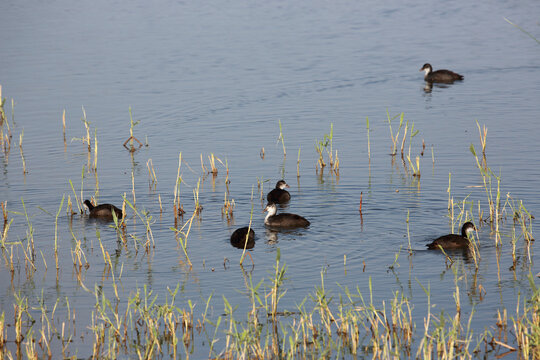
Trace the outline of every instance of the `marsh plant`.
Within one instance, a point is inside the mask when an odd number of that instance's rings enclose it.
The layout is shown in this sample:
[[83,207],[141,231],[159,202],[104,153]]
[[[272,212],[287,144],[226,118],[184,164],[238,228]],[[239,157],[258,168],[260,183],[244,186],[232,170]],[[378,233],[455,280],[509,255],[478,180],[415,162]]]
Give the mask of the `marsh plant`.
[[[142,142],[137,139],[134,135],[134,127],[140,123],[140,120],[136,121],[133,120],[132,111],[131,105],[129,108],[130,122],[130,135],[127,139],[123,144],[124,147],[128,150],[133,153],[139,149],[143,146]],[[135,142],[137,142],[137,147],[135,146]],[[128,148],[128,144],[129,142],[129,146]]]
[[87,145],[87,150],[89,154],[91,151],[90,127],[91,123],[88,121],[85,108],[82,105],[82,111],[83,115],[81,119],[85,129],[85,135],[79,138],[72,138],[71,141],[81,141],[82,143]]
[[[11,146],[11,137],[12,139],[11,128],[8,119],[6,115],[6,108],[5,110],[6,98],[2,98],[2,87],[0,84],[0,145],[2,148],[5,158],[6,163],[7,163],[10,150]],[[14,112],[15,102],[13,98],[11,100],[12,124],[14,124]]]
[[[398,149],[400,133],[403,128],[403,131],[400,150],[401,152],[401,157],[404,158],[404,153],[405,143],[407,138],[407,134],[409,134],[409,142],[408,157],[410,157],[411,148],[412,140],[419,132],[419,130],[415,130],[413,121],[409,126],[409,120],[404,121],[404,112],[391,117],[387,109],[387,119],[389,127],[392,142],[391,151],[392,156],[396,155]],[[392,125],[392,121],[396,119],[399,116],[399,122],[397,130],[394,135]]]
[[[0,312],[0,359],[29,358],[142,358],[280,359],[285,358],[459,359],[501,357],[508,353],[518,359],[540,359],[540,293],[532,273],[533,217],[522,201],[509,195],[502,197],[501,176],[495,176],[485,160],[487,130],[479,127],[483,160],[470,145],[482,179],[481,195],[487,198],[489,216],[484,218],[480,201],[471,196],[454,201],[450,174],[448,188],[448,218],[453,233],[465,220],[473,220],[479,229],[487,222],[498,235],[494,252],[498,271],[502,245],[506,239],[512,248],[510,274],[530,285],[518,294],[517,308],[509,310],[501,307],[484,330],[473,331],[476,307],[487,294],[478,271],[489,254],[480,247],[477,233],[464,260],[450,253],[444,253],[447,265],[443,273],[454,277],[447,293],[451,306],[449,310],[432,303],[432,291],[429,283],[412,277],[412,264],[409,268],[409,291],[401,286],[383,296],[369,274],[354,279],[356,288],[331,284],[327,278],[328,265],[319,270],[320,282],[299,295],[297,288],[292,296],[288,290],[295,286],[280,248],[275,247],[275,260],[260,279],[254,279],[256,265],[249,251],[244,250],[237,263],[231,261],[230,271],[238,270],[245,282],[240,287],[242,299],[203,294],[204,288],[194,297],[181,280],[170,288],[162,283],[152,285],[163,290],[160,294],[146,283],[123,285],[129,265],[139,266],[140,262],[126,263],[122,259],[143,258],[151,267],[154,249],[159,246],[178,253],[178,273],[196,282],[202,270],[190,252],[192,224],[202,209],[199,198],[205,174],[193,189],[194,206],[188,221],[178,216],[184,212],[180,200],[182,156],[180,152],[175,181],[170,183],[169,207],[174,209],[174,226],[169,225],[172,243],[153,235],[156,221],[151,213],[135,201],[135,171],[131,171],[132,197],[123,196],[122,212],[129,215],[97,228],[94,237],[73,228],[75,213],[83,213],[82,203],[88,166],[82,165],[80,189],[70,180],[71,194],[58,200],[49,214],[55,228],[49,239],[36,230],[37,221],[21,197],[21,211],[12,211],[13,204],[2,199],[3,228],[0,247],[4,269],[13,289]],[[47,276],[47,256],[40,250],[49,246],[55,259],[56,288],[70,288],[60,281],[73,277],[75,297],[88,296],[93,304],[92,312],[77,307],[70,290],[51,302],[49,291],[34,291],[40,275]],[[394,156],[399,146],[408,161],[413,174],[420,174],[419,158],[410,159],[412,139],[417,132],[401,115],[398,132],[392,133],[392,119],[388,115]],[[333,128],[332,124],[329,133],[316,143],[319,171],[329,164],[334,174],[339,175],[339,160],[333,148]],[[403,237],[410,262],[416,253],[409,224],[414,213],[407,209]],[[221,214],[232,219],[235,203],[226,188]],[[150,190],[157,188],[157,178],[150,158],[147,163]],[[113,231],[118,249],[114,250],[101,237],[107,231]],[[395,275],[399,266],[401,247],[387,270]],[[59,229],[65,222],[69,228],[68,242],[62,241]],[[268,181],[261,176],[257,181],[261,202],[264,198],[263,184]],[[414,308],[412,288],[421,289],[413,295],[427,306]],[[208,157],[212,174],[217,161],[229,167],[212,154]],[[249,227],[253,227],[254,189],[252,188]],[[343,267],[347,275],[348,256],[343,254]],[[101,276],[88,272],[98,266]],[[94,131],[94,150],[97,155],[97,135]],[[23,230],[14,234],[12,223]],[[244,268],[246,254],[252,263]],[[362,195],[361,191],[359,209],[362,220]],[[90,147],[89,136],[81,140]],[[406,137],[409,141],[408,155],[405,151]],[[300,152],[299,148],[297,170],[299,176]],[[64,203],[68,217],[63,220]],[[285,148],[280,126],[280,134],[285,156]],[[89,123],[84,119],[86,129],[89,134]],[[518,274],[516,270],[521,264],[523,271]],[[206,173],[201,153],[201,166]],[[65,255],[67,263],[58,259]]]
[[[283,154],[285,158],[286,156],[286,150],[284,142],[284,137],[283,133],[281,120],[278,120],[279,126],[279,136],[277,142],[281,141],[283,150]],[[263,155],[264,153],[264,147],[263,149]]]
[[371,277],[367,282],[367,292],[341,287],[340,293],[332,293],[325,287],[325,269],[321,270],[319,284],[291,309],[281,307],[281,300],[287,296],[287,266],[283,263],[278,249],[273,271],[266,278],[255,284],[249,272],[245,276],[245,287],[243,291],[250,305],[241,310],[229,299],[222,297],[222,311],[215,318],[210,315],[212,295],[196,301],[177,301],[182,288],[180,283],[174,289],[168,288],[164,300],[145,285],[132,290],[126,301],[119,303],[119,286],[123,269],[115,270],[106,251],[101,248],[113,286],[109,290],[111,297],[96,285],[93,289],[86,289],[96,300],[88,329],[80,334],[75,323],[76,310],[69,301],[57,302],[51,310],[40,300],[37,307],[32,307],[27,297],[16,293],[14,297],[14,318],[7,320],[3,311],[0,315],[0,354],[5,358],[12,358],[18,354],[28,357],[47,358],[61,354],[65,358],[80,355],[74,343],[78,337],[91,342],[91,358],[109,358],[128,357],[151,358],[189,356],[200,341],[207,343],[209,358],[304,358],[355,357],[379,359],[402,358],[441,359],[470,358],[492,354],[500,355],[513,351],[519,359],[537,359],[540,354],[540,329],[538,315],[540,311],[540,291],[530,275],[531,295],[521,300],[509,323],[507,312],[502,316],[500,312],[492,327],[475,335],[471,327],[475,312],[464,314],[461,305],[462,293],[458,271],[454,270],[455,286],[453,292],[455,310],[447,312],[434,312],[429,285],[418,284],[424,291],[428,306],[421,326],[416,326],[412,302],[401,291],[395,291],[387,301],[375,302]]
[[315,147],[318,157],[316,170],[322,172],[327,165],[324,159],[325,158],[324,154],[326,153],[328,160],[329,167],[331,172],[338,176],[339,176],[339,166],[340,164],[338,156],[338,151],[333,152],[333,123],[330,124],[330,132],[324,135],[322,140],[316,140]]

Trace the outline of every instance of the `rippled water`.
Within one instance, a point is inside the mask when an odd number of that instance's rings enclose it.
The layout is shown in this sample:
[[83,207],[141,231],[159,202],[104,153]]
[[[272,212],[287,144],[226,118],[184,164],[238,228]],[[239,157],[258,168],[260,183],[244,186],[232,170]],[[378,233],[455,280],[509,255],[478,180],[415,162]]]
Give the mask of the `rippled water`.
[[[33,304],[42,293],[48,306],[67,297],[77,308],[79,325],[83,333],[96,300],[82,289],[72,271],[73,237],[81,241],[90,266],[83,275],[86,287],[102,286],[108,297],[113,290],[103,274],[103,262],[97,233],[114,259],[117,274],[123,265],[121,293],[126,299],[135,288],[146,285],[162,296],[181,282],[183,303],[214,295],[213,317],[222,313],[222,294],[242,308],[249,300],[237,291],[244,289],[244,275],[237,263],[242,253],[227,240],[236,227],[248,225],[252,206],[256,244],[251,253],[255,266],[250,271],[256,281],[268,276],[278,248],[287,267],[287,293],[279,306],[292,309],[320,283],[320,270],[326,269],[326,288],[339,293],[339,285],[367,291],[370,277],[376,303],[391,298],[394,291],[403,291],[415,305],[414,315],[420,328],[428,300],[419,283],[431,286],[432,303],[439,309],[453,310],[454,277],[440,253],[423,250],[430,239],[452,231],[447,214],[449,172],[454,200],[473,200],[485,206],[487,200],[470,146],[480,147],[476,122],[488,126],[487,157],[490,168],[501,177],[501,193],[522,200],[533,216],[540,210],[538,162],[540,45],[504,20],[505,16],[538,38],[539,3],[487,2],[356,2],[342,1],[258,2],[236,1],[136,3],[94,1],[83,4],[63,2],[9,1],[0,6],[1,59],[0,78],[13,137],[10,153],[1,152],[0,201],[7,201],[12,220],[8,241],[25,240],[28,224],[23,214],[22,198],[31,219],[38,258],[36,275],[27,277],[22,253],[13,280],[3,261],[0,306],[10,319],[14,294],[20,292]],[[117,243],[114,229],[76,214],[71,220],[63,209],[58,223],[61,270],[58,282],[53,266],[54,216],[64,195],[73,197],[69,179],[79,196],[83,168],[87,163],[86,147],[75,139],[85,135],[82,105],[98,141],[99,202],[121,203],[124,192],[131,201],[133,172],[137,207],[148,211],[155,220],[152,230],[156,245],[151,255],[134,252],[133,241],[126,246]],[[518,293],[528,293],[527,274],[540,271],[532,256],[528,261],[523,242],[518,242],[519,267],[513,272],[510,241],[505,235],[499,273],[493,233],[486,224],[479,229],[481,263],[477,274],[467,258],[459,271],[467,275],[462,298],[465,313],[475,307],[474,327],[478,332],[494,324],[496,308],[514,309]],[[218,176],[204,176],[200,185],[201,216],[195,220],[187,242],[192,271],[170,228],[174,226],[172,203],[179,153],[183,154],[181,201],[188,215],[194,210],[193,191],[202,175],[200,161],[212,153],[229,166],[227,189],[225,165],[218,163]],[[272,233],[265,229],[257,184],[261,180],[264,194],[283,176],[291,186],[292,200],[286,211],[303,215],[313,223],[308,229]],[[421,179],[410,176],[398,157],[392,158],[387,112],[392,116],[401,113],[417,131],[410,150],[413,159],[427,146],[420,160]],[[340,158],[340,176],[316,173],[315,141],[329,132],[333,123],[333,146]],[[420,66],[426,62],[464,74],[465,81],[425,91]],[[131,155],[121,145],[129,137],[129,106],[136,121],[135,136],[147,145]],[[233,225],[221,216],[225,191],[236,203]],[[144,237],[143,224],[128,210],[128,233]],[[96,176],[85,171],[84,198],[94,195]],[[147,163],[151,158],[157,177],[157,189],[149,189]],[[81,357],[91,353],[91,339],[73,344]],[[18,135],[24,130],[23,148],[28,174],[23,176]],[[476,277],[487,293],[480,297],[468,277]],[[62,109],[66,109],[67,147],[62,138]],[[284,159],[277,121],[281,120],[287,155]],[[370,120],[371,161],[368,157],[366,117]],[[413,253],[408,257],[407,216]],[[195,353],[203,357],[208,351],[200,344]],[[299,148],[301,177],[296,177]],[[357,209],[363,192],[362,219]],[[15,101],[14,118],[11,122],[11,98]],[[502,234],[511,234],[508,221]],[[390,268],[399,252],[398,265]],[[395,133],[398,119],[391,122]],[[160,214],[159,195],[164,208]]]

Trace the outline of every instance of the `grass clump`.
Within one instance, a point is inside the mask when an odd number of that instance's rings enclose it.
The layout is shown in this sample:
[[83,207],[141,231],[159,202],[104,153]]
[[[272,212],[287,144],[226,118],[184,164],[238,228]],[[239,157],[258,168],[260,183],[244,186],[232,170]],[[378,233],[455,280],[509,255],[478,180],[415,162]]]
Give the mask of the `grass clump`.
[[321,175],[327,164],[324,159],[324,153],[326,153],[328,160],[329,167],[331,172],[338,176],[339,176],[339,166],[340,164],[338,156],[338,151],[333,152],[333,123],[331,123],[330,128],[330,132],[324,135],[322,140],[316,140],[315,149],[318,155],[317,165],[316,167],[317,173],[321,170]]

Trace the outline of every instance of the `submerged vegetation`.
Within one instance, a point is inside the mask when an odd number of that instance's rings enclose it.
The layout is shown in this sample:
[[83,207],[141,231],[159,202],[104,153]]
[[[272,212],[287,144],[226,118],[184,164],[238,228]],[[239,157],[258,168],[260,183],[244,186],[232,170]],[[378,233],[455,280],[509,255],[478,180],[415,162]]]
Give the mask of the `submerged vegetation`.
[[[293,288],[287,266],[281,255],[281,248],[275,245],[275,262],[265,278],[255,279],[253,269],[257,265],[248,249],[244,248],[237,263],[223,258],[223,269],[234,266],[245,282],[239,285],[240,299],[200,292],[198,296],[188,292],[181,280],[161,294],[146,282],[128,288],[124,283],[129,274],[126,258],[149,263],[156,249],[161,247],[177,254],[176,267],[182,275],[198,278],[193,266],[201,259],[194,259],[188,245],[193,241],[192,228],[201,227],[203,206],[214,200],[204,197],[204,179],[211,178],[214,190],[220,162],[227,172],[222,181],[227,190],[218,199],[222,219],[230,226],[238,216],[252,229],[254,208],[254,187],[251,191],[251,215],[238,214],[237,203],[229,191],[229,165],[210,152],[207,169],[200,154],[201,172],[195,172],[178,154],[178,168],[168,196],[164,196],[164,207],[158,192],[159,214],[152,214],[136,197],[135,172],[131,170],[132,195],[121,195],[123,218],[96,226],[95,234],[81,233],[74,227],[74,220],[84,219],[84,178],[95,177],[94,198],[99,198],[97,130],[94,129],[93,161],[90,123],[83,108],[84,137],[75,138],[87,146],[86,164],[82,166],[80,188],[71,179],[67,182],[71,190],[50,213],[43,211],[54,220],[54,284],[59,290],[61,273],[70,273],[76,285],[75,296],[54,298],[44,288],[39,298],[31,298],[20,290],[40,275],[47,276],[49,258],[43,252],[43,238],[38,243],[33,217],[22,198],[19,212],[10,209],[17,206],[1,200],[3,224],[0,246],[5,277],[10,279],[11,304],[0,310],[0,358],[148,358],[210,358],[214,359],[291,358],[354,358],[395,359],[408,358],[439,359],[499,357],[509,354],[522,359],[540,359],[540,290],[532,273],[533,255],[532,216],[524,203],[502,190],[502,174],[497,175],[488,167],[486,155],[487,128],[479,126],[481,155],[472,143],[470,149],[480,176],[483,201],[471,197],[454,200],[450,173],[448,188],[448,220],[453,231],[466,221],[473,221],[479,230],[466,254],[442,253],[441,260],[446,262],[445,271],[453,277],[453,288],[449,290],[451,310],[432,303],[433,294],[430,284],[413,275],[413,259],[417,252],[411,246],[410,208],[405,223],[408,246],[395,252],[395,261],[386,271],[393,273],[400,267],[400,256],[406,256],[409,263],[409,288],[416,287],[423,290],[415,294],[415,300],[401,284],[387,299],[376,293],[369,267],[362,263],[367,280],[359,280],[355,289],[338,284],[339,291],[331,290],[327,278],[328,266],[320,270],[320,283],[301,296],[293,299],[288,290]],[[502,261],[511,263],[511,275],[525,284],[514,309],[498,308],[491,325],[480,331],[474,327],[476,302],[465,305],[465,294],[480,301],[488,295],[478,273],[488,256],[479,245],[479,234],[490,232],[500,281]],[[410,152],[420,147],[415,137],[420,132],[402,114],[392,117],[387,113],[391,137],[391,161],[393,167],[399,150],[406,181],[420,187],[420,165],[425,149],[424,139],[418,156]],[[327,164],[331,177],[340,177],[338,152],[334,148],[334,127],[330,123],[330,132],[315,142],[316,157],[315,172],[321,176]],[[0,138],[5,162],[9,155],[11,132],[0,90]],[[148,191],[157,194],[158,179],[152,160],[147,159]],[[153,236],[158,216],[174,239],[172,244]],[[132,155],[142,144],[133,136],[134,123],[130,109],[130,137],[124,144]],[[70,249],[60,249],[59,228],[67,224]],[[116,237],[118,249],[112,252],[103,242],[101,232]],[[198,180],[190,186],[182,176],[183,162]],[[78,306],[77,297],[91,297],[93,305],[91,312]],[[359,191],[360,201],[358,210],[363,224],[363,213],[369,213],[369,202],[363,203],[363,192]],[[369,164],[372,158],[369,120],[366,119]],[[100,272],[100,281],[93,284],[88,269]],[[20,132],[19,145],[23,168],[27,172],[22,149],[23,131]],[[282,125],[279,120],[279,127],[284,159],[286,155]],[[192,188],[193,204],[185,201],[186,188]],[[265,180],[257,178],[261,200]],[[300,179],[300,147],[295,168]],[[65,210],[69,221],[59,223],[59,216]],[[399,116],[399,124],[394,134],[391,122]],[[66,131],[64,110],[62,117],[64,144]],[[347,257],[343,255],[343,270],[347,275]],[[12,231],[14,220],[23,231]],[[71,254],[71,262],[60,259]],[[244,263],[246,253],[251,260]]]

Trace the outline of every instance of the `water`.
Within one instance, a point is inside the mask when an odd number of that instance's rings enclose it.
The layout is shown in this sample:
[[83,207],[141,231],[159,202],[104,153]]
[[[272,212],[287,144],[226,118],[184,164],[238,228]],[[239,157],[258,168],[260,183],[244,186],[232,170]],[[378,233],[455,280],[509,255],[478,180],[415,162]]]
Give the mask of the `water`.
[[[19,292],[35,305],[42,293],[50,309],[57,299],[68,299],[77,309],[77,325],[84,334],[96,299],[82,288],[72,271],[73,235],[80,241],[90,266],[84,273],[85,287],[102,286],[107,297],[114,297],[105,269],[97,232],[114,261],[116,277],[122,269],[120,296],[124,301],[138,288],[147,285],[164,299],[167,289],[182,285],[179,307],[186,307],[188,298],[199,304],[213,292],[212,317],[223,313],[222,295],[240,306],[236,316],[242,318],[248,299],[238,291],[244,289],[244,274],[237,264],[242,253],[229,244],[228,237],[238,227],[249,224],[253,190],[253,227],[257,236],[251,273],[255,282],[269,275],[279,248],[287,269],[287,292],[279,307],[292,309],[320,283],[320,270],[325,269],[325,287],[339,294],[339,285],[368,291],[368,280],[372,279],[375,304],[391,298],[393,291],[402,291],[415,304],[414,315],[420,329],[428,301],[419,284],[429,285],[436,310],[454,311],[454,277],[440,253],[424,251],[427,241],[452,230],[447,216],[448,178],[451,172],[453,198],[487,202],[470,144],[480,149],[476,120],[488,127],[487,156],[489,167],[502,178],[502,194],[521,200],[534,216],[540,210],[538,164],[540,46],[535,41],[505,21],[504,16],[539,38],[537,2],[417,2],[404,5],[399,2],[246,2],[242,1],[134,3],[95,1],[83,5],[61,0],[53,2],[6,2],[0,12],[0,31],[3,35],[0,78],[8,116],[11,120],[10,98],[15,100],[12,148],[9,154],[2,153],[0,192],[10,211],[23,212],[22,197],[32,224],[38,257],[36,275],[27,277],[20,247],[14,252],[20,260],[12,282],[7,265],[3,261],[0,302],[7,319],[12,319],[14,293]],[[63,195],[73,197],[69,179],[80,194],[82,167],[87,164],[86,147],[74,139],[84,136],[82,105],[98,139],[99,202],[121,203],[124,192],[131,199],[133,171],[137,208],[148,210],[155,220],[152,230],[156,245],[150,256],[135,251],[134,241],[118,245],[114,229],[77,215],[71,220],[63,209],[58,222],[61,269],[58,282],[54,269],[54,217]],[[518,242],[519,263],[516,271],[509,271],[512,261],[509,239],[504,236],[499,279],[493,235],[486,224],[479,231],[482,260],[476,277],[487,293],[480,297],[470,279],[475,273],[470,261],[460,267],[464,313],[475,306],[474,327],[476,333],[494,325],[496,308],[514,309],[518,293],[528,294],[527,274],[540,272],[537,263],[527,261],[522,240]],[[201,184],[202,216],[194,221],[188,240],[191,271],[173,233],[172,199],[180,151],[183,157],[181,200],[188,214],[193,211],[193,191],[201,174],[200,161],[212,153],[229,166],[229,197],[235,200],[234,225],[220,216],[226,189],[226,168],[218,162],[218,177],[207,176]],[[300,214],[312,221],[310,228],[274,234],[265,230],[256,181],[262,180],[264,195],[283,176],[291,186],[292,200],[286,211]],[[420,154],[422,138],[427,146],[420,162],[421,180],[409,176],[398,157],[392,162],[386,110],[393,116],[402,112],[419,132],[412,140],[411,159]],[[332,122],[334,131],[333,145],[340,158],[340,176],[315,174],[315,141],[328,133]],[[425,91],[420,67],[426,62],[464,74],[466,81]],[[147,145],[132,155],[121,146],[129,135],[129,106],[136,121],[135,136]],[[12,213],[8,241],[25,240],[28,223],[23,215]],[[149,189],[146,162],[151,158],[159,181],[155,190]],[[128,233],[144,238],[144,229],[129,211]],[[91,354],[91,337],[72,343],[82,357]],[[96,180],[94,174],[85,173],[84,198],[94,194]],[[23,177],[17,137],[24,129],[23,146],[28,174]],[[62,140],[62,109],[67,113],[67,148]],[[278,119],[282,122],[287,155],[284,160],[279,135]],[[370,120],[371,162],[367,151],[366,116]],[[408,257],[407,218],[408,213],[413,256]],[[208,349],[198,342],[195,353],[205,357]],[[358,212],[360,192],[363,196],[363,219]],[[300,178],[296,178],[297,156],[300,148]],[[158,194],[163,202],[163,214],[159,212]],[[401,248],[398,265],[390,269]]]

